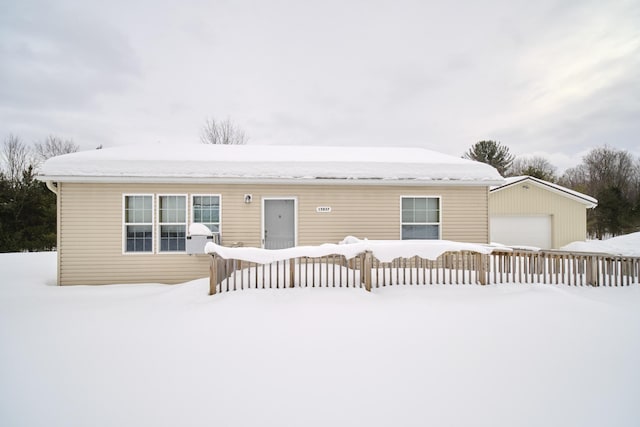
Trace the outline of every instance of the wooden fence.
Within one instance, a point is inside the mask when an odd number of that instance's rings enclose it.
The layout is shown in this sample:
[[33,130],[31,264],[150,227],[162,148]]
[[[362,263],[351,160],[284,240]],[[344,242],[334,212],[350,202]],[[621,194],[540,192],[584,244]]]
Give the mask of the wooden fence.
[[369,291],[374,288],[398,285],[450,284],[542,283],[578,286],[626,286],[637,283],[640,275],[640,258],[608,255],[604,254],[575,253],[556,251],[496,251],[489,255],[472,252],[447,252],[434,261],[417,257],[395,259],[391,262],[380,262],[368,250],[348,260],[342,255],[332,255],[315,258],[301,257],[265,264],[222,258],[216,254],[212,255],[210,270],[210,294],[227,291],[255,288],[322,287],[358,287]]

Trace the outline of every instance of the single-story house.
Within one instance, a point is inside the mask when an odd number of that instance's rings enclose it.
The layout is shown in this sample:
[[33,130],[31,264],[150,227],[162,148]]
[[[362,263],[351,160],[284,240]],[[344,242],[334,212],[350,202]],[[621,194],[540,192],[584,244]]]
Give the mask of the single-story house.
[[194,144],[175,146],[160,143],[80,152],[52,158],[45,162],[39,176],[57,196],[58,283],[62,285],[149,282],[176,283],[207,276],[209,256],[188,254],[189,230],[193,224],[205,224],[223,245],[260,247],[271,249],[339,241],[349,235],[372,239],[443,239],[476,243],[489,243],[489,188],[504,182],[496,170],[488,165],[419,148],[326,147]]
[[491,241],[512,246],[531,246],[546,249],[557,249],[571,242],[586,240],[586,210],[597,207],[597,200],[589,196],[556,184],[529,176],[507,177],[504,184],[491,188],[489,198]]

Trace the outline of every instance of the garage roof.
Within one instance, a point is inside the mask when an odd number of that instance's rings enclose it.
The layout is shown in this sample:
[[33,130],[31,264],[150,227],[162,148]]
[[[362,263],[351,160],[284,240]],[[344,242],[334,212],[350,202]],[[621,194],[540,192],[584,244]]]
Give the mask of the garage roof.
[[503,185],[490,188],[490,192],[497,192],[524,182],[529,183],[584,204],[589,208],[595,208],[598,203],[597,199],[554,183],[553,183],[530,176],[519,176],[515,177],[511,177],[505,178],[506,183]]

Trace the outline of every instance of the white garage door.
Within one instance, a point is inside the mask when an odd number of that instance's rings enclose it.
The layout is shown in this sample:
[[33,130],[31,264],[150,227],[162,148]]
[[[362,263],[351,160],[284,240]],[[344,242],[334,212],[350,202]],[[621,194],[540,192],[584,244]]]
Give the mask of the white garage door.
[[539,248],[548,249],[552,247],[551,220],[551,216],[546,216],[540,215],[538,216],[492,216],[490,220],[490,225],[491,241],[508,245],[534,246]]

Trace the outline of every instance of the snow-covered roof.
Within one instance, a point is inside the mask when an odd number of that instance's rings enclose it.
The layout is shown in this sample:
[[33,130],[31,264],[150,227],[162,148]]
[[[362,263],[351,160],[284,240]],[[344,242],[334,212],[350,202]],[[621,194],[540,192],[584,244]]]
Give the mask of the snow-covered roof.
[[526,181],[543,188],[553,191],[558,194],[568,197],[584,204],[589,208],[595,208],[598,203],[597,199],[579,192],[570,189],[563,186],[530,176],[518,176],[514,177],[503,178],[506,182],[502,185],[491,188],[491,192],[499,191],[508,188],[512,186]]
[[42,167],[39,177],[43,181],[79,182],[266,182],[280,181],[335,182],[356,180],[372,183],[417,183],[498,185],[505,182],[495,169],[485,164],[444,154],[421,148],[276,146],[256,145],[212,145],[198,144],[174,145],[157,143],[148,145],[124,146],[72,153],[47,160]]

